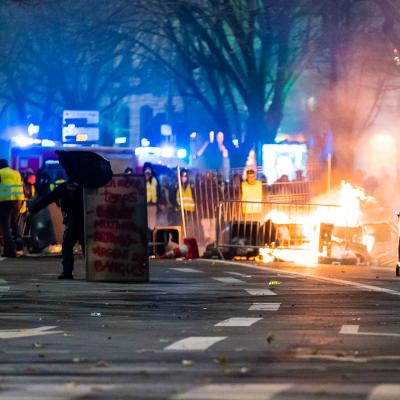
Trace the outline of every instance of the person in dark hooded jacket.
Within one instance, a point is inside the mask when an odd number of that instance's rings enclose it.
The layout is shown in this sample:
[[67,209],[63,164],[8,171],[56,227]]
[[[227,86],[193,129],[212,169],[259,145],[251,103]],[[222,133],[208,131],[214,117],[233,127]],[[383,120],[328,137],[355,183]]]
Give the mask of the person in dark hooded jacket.
[[63,222],[65,226],[62,245],[62,260],[63,272],[59,275],[58,279],[73,279],[74,259],[73,249],[76,243],[79,242],[84,252],[84,220],[83,197],[83,187],[70,180],[56,187],[53,191],[39,198],[30,209],[30,213],[35,214],[43,208],[55,202],[60,206],[63,213],[64,218]]

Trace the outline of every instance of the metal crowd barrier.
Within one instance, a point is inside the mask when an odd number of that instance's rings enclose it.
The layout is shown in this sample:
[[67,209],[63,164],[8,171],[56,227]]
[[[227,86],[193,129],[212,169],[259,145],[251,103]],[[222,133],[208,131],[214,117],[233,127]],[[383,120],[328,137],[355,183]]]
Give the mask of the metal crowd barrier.
[[[221,174],[209,172],[204,174],[196,174],[192,178],[192,190],[195,201],[195,211],[176,212],[174,221],[170,221],[170,225],[181,225],[185,224],[186,237],[195,237],[201,247],[216,242],[217,209],[222,201],[233,202],[231,207],[224,207],[223,212],[225,219],[241,217],[239,211],[240,207],[238,202],[241,202],[241,176],[235,173],[231,178],[229,182],[224,181]],[[266,204],[275,203],[302,204],[310,202],[311,197],[310,182],[304,181],[293,181],[289,182],[281,182],[268,185],[263,182],[263,200]]]
[[362,233],[358,232],[356,228],[349,228],[346,223],[346,218],[343,214],[343,209],[334,205],[309,204],[274,202],[268,201],[256,202],[233,200],[219,202],[217,216],[217,224],[216,247],[221,248],[242,249],[243,255],[259,248],[267,247],[284,249],[315,250],[327,257],[331,257],[332,235],[335,234],[335,239],[342,242],[347,248],[350,243],[362,243]]

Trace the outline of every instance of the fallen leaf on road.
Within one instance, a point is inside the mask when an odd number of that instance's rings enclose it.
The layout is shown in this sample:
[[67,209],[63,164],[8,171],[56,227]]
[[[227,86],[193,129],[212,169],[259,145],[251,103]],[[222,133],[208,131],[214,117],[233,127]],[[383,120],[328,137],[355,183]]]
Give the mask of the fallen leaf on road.
[[276,286],[281,284],[282,282],[276,280],[272,280],[268,282],[268,285],[271,286]]
[[185,366],[189,366],[193,365],[193,361],[189,360],[182,360],[181,364]]
[[213,360],[220,365],[223,366],[227,364],[229,360],[227,356],[223,355],[221,357],[220,355],[217,359]]
[[77,384],[74,382],[70,382],[64,385],[67,389],[68,389],[72,390],[76,388]]
[[73,336],[68,332],[64,332],[64,334],[62,334],[66,337],[69,336]]
[[73,363],[79,363],[81,361],[79,357],[75,357],[72,359]]
[[241,369],[240,367],[240,372],[243,373],[247,373],[249,370],[250,369],[246,367],[242,367]]
[[275,340],[275,339],[274,335],[269,335],[266,339],[269,345],[270,344]]
[[109,363],[107,361],[103,360],[99,360],[96,364],[97,367],[108,367],[109,365]]
[[37,342],[33,344],[33,347],[36,348],[41,348],[45,347],[45,345],[41,343],[39,343]]

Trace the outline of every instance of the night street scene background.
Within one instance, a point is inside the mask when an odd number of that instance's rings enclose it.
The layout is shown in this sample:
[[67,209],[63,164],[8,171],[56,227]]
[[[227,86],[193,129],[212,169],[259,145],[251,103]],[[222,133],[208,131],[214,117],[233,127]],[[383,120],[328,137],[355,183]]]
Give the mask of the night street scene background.
[[197,400],[400,400],[400,248],[399,244],[400,178],[400,0],[0,0],[0,400],[92,400],[96,399]]

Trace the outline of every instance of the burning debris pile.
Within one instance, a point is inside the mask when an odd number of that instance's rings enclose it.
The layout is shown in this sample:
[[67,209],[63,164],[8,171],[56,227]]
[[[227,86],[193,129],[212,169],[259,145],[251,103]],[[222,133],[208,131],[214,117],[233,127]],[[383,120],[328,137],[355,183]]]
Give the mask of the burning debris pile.
[[265,221],[271,220],[276,228],[276,241],[266,246],[260,250],[260,257],[264,262],[285,261],[308,265],[323,263],[357,264],[374,263],[394,265],[397,233],[397,226],[395,221],[388,221],[384,208],[380,206],[375,198],[366,195],[362,189],[343,181],[338,189],[328,194],[314,198],[311,205],[302,205],[290,206],[275,205],[265,216]]

